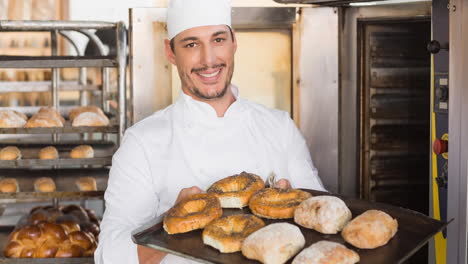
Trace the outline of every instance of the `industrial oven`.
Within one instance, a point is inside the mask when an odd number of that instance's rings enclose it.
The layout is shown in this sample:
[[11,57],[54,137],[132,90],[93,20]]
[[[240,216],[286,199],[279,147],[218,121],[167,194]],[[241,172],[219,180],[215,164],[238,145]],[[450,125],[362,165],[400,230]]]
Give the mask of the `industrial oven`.
[[[7,32],[44,32],[50,36],[45,41],[50,50],[49,56],[28,56],[28,49],[24,49],[24,53],[12,56],[0,55],[0,70],[23,69],[42,69],[50,72],[50,80],[33,81],[29,80],[4,80],[0,82],[0,94],[17,93],[24,97],[41,93],[48,97],[50,105],[19,104],[8,101],[6,96],[1,98],[2,109],[14,110],[30,116],[37,112],[41,106],[52,106],[64,117],[68,118],[69,110],[76,107],[93,105],[101,108],[109,119],[109,126],[74,126],[68,119],[62,127],[28,127],[0,128],[0,147],[15,146],[21,151],[22,158],[17,160],[0,160],[0,178],[16,178],[19,191],[10,193],[0,193],[1,215],[0,248],[1,246],[0,263],[95,263],[91,256],[86,257],[62,259],[6,259],[4,253],[9,234],[16,225],[20,226],[33,206],[47,206],[51,208],[59,208],[64,215],[68,204],[72,204],[94,210],[100,219],[104,208],[103,198],[113,154],[117,149],[127,126],[126,101],[127,33],[125,23],[61,21],[0,21],[0,34]],[[98,52],[93,55],[85,54],[84,50],[79,49],[74,40],[73,34],[80,34],[87,37]],[[90,145],[94,150],[94,157],[74,159],[70,157],[71,150],[78,145]],[[56,190],[49,192],[39,192],[35,187],[35,180],[40,177],[49,177],[55,182]],[[38,151],[45,146],[54,146],[58,151],[59,158],[54,159],[38,159]],[[82,177],[93,177],[97,186],[94,190],[86,191],[76,186],[76,181]],[[109,32],[115,41],[113,45],[107,47],[97,33],[104,30]],[[75,68],[78,73],[74,80],[63,80],[64,69]],[[93,71],[99,76],[98,81],[89,80],[86,75]],[[60,49],[59,43],[63,43],[66,48]]]

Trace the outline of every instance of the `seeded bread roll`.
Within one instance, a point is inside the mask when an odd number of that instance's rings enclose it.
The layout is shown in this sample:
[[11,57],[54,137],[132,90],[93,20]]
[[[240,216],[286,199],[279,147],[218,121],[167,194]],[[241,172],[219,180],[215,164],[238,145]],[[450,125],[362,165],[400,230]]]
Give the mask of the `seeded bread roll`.
[[24,127],[26,123],[27,117],[25,116],[21,113],[11,110],[1,110],[0,113],[0,128],[17,128]]
[[92,147],[88,145],[81,145],[72,149],[72,150],[70,153],[70,158],[93,158],[94,156],[94,151]]
[[6,193],[10,193],[19,192],[19,186],[17,180],[14,178],[4,178],[0,180],[0,192]]
[[36,192],[54,192],[56,189],[55,183],[52,178],[46,177],[43,177],[36,179],[34,183],[34,187]]
[[359,255],[355,252],[338,243],[333,242],[323,240],[325,241],[320,241],[313,244],[299,253],[293,260],[292,264],[353,264],[357,263],[360,259]]
[[59,158],[59,154],[56,148],[52,146],[47,146],[49,147],[42,148],[39,152],[38,157],[39,155],[39,159],[57,159]]
[[96,191],[97,189],[96,179],[92,177],[80,177],[75,183],[80,191]]
[[0,160],[18,160],[22,158],[22,156],[21,152],[17,147],[13,146],[9,146],[0,150]]
[[389,215],[382,211],[376,210],[368,210],[351,221],[346,225],[341,234],[345,241],[356,247],[364,249],[373,249],[385,245],[396,234],[398,227],[398,222]]

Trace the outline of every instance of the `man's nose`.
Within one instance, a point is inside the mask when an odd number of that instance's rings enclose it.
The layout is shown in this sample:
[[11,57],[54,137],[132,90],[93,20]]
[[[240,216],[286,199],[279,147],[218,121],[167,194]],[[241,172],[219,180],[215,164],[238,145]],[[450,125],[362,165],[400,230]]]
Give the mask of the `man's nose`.
[[211,66],[215,64],[216,59],[216,55],[215,51],[211,46],[207,45],[203,48],[201,56],[201,63],[205,65]]

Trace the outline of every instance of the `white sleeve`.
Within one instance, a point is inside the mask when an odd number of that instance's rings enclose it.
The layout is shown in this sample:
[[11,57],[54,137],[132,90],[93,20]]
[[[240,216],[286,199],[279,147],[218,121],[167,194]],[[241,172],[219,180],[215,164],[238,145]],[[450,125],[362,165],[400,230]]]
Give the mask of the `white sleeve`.
[[314,166],[305,140],[293,121],[286,112],[287,125],[286,126],[286,143],[288,163],[288,173],[291,180],[291,184],[293,188],[302,188],[322,191],[326,191],[318,175],[318,171]]
[[104,196],[106,207],[101,225],[101,231],[98,246],[94,256],[96,264],[101,264],[138,263],[137,246],[133,242],[131,238],[131,232],[135,229],[154,218],[158,209],[159,199],[154,187],[147,155],[146,155],[138,138],[128,129],[119,149],[114,155],[110,172],[107,189]]

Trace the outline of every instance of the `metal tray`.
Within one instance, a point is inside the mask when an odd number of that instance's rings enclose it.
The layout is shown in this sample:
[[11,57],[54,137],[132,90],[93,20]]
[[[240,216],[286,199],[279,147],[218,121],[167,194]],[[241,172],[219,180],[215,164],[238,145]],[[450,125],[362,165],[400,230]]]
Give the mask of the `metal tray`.
[[33,159],[26,159],[6,161],[7,160],[0,160],[0,168],[34,168],[43,167],[66,166],[78,166],[97,165],[104,166],[111,165],[112,157],[103,157],[99,158],[74,159],[69,158],[67,159],[53,159],[49,160]]
[[[345,243],[340,234],[332,235],[325,235],[310,229],[299,227],[306,239],[305,248],[320,240],[328,240],[345,244],[349,248],[355,250],[360,256],[360,264],[371,264],[402,263],[428,242],[431,237],[446,227],[448,223],[435,220],[427,216],[414,211],[385,204],[373,203],[367,201],[342,197],[335,195],[345,201],[345,202],[350,209],[354,217],[370,209],[375,209],[382,210],[398,220],[399,228],[395,236],[391,239],[387,245],[376,249],[369,250],[359,249]],[[183,234],[169,235],[163,230],[160,218],[154,221],[159,223],[154,224],[148,228],[136,230],[133,234],[133,239],[135,243],[167,252],[204,263],[240,263],[253,264],[259,262],[246,259],[240,252],[224,254],[209,246],[203,244],[201,235],[202,231],[198,230]],[[223,209],[223,215],[229,215],[243,213],[250,213],[249,209],[245,208],[241,210],[237,209]],[[294,224],[293,220],[275,220],[263,219],[266,224],[278,222],[286,222]],[[305,190],[315,195],[330,195],[326,193],[310,190]],[[291,263],[292,258],[286,263]]]
[[115,119],[111,119],[109,126],[89,127],[73,127],[70,122],[71,121],[66,121],[64,127],[59,127],[37,128],[0,128],[0,134],[51,134],[55,133],[59,134],[72,133],[118,133],[118,121]]

